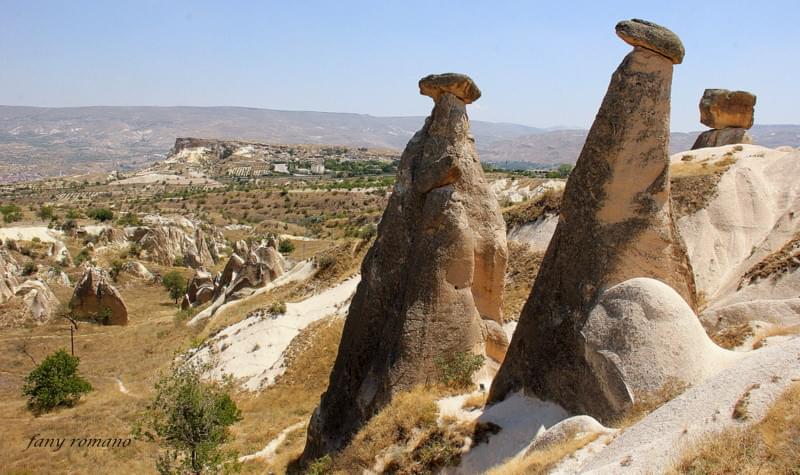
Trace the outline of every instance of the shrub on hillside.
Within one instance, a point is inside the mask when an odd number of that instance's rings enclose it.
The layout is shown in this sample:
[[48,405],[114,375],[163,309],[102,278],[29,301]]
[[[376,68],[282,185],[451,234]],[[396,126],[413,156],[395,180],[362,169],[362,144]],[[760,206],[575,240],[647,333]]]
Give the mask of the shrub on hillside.
[[292,253],[295,249],[295,246],[291,241],[287,239],[284,239],[280,241],[278,251],[284,254]]
[[439,370],[440,381],[446,386],[455,389],[467,389],[473,386],[472,375],[483,366],[484,360],[484,356],[479,354],[474,354],[466,352],[458,352],[445,356],[438,356],[433,360]]
[[162,376],[155,386],[155,395],[140,419],[135,425],[133,432],[137,439],[158,443],[163,449],[156,460],[156,469],[160,474],[214,473],[238,471],[237,453],[221,450],[220,446],[230,439],[229,427],[242,419],[241,412],[223,386],[201,380],[205,367],[184,361],[178,361],[170,368],[170,372]]
[[71,407],[79,400],[82,395],[91,391],[93,387],[78,374],[79,358],[68,354],[64,349],[60,349],[49,356],[26,377],[23,387],[23,396],[28,397],[28,407],[37,413],[49,411],[59,406]]
[[114,218],[114,214],[112,210],[105,208],[92,208],[87,211],[86,215],[90,218],[99,221],[103,222],[112,220]]

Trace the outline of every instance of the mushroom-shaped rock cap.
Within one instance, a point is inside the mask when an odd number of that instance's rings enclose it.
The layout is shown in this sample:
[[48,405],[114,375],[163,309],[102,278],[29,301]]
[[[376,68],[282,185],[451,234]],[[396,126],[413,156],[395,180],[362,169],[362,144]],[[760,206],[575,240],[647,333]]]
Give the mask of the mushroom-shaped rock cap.
[[668,58],[675,64],[681,64],[685,53],[684,47],[679,37],[669,29],[654,23],[645,20],[637,19],[632,20],[620,21],[616,26],[616,32],[618,36],[630,45],[645,48],[658,53]]
[[436,103],[443,93],[451,93],[466,104],[469,104],[481,97],[481,91],[470,77],[466,75],[457,73],[446,73],[442,74],[434,74],[426,76],[419,81],[420,94],[430,96]]

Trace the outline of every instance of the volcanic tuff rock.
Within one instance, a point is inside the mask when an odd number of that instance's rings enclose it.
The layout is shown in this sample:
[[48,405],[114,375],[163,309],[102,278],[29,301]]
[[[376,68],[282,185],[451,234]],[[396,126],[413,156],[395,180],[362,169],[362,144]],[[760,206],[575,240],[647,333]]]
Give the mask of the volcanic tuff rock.
[[128,321],[128,310],[119,292],[111,283],[111,279],[106,272],[99,268],[88,266],[75,288],[69,305],[72,312],[79,317],[108,317],[103,323],[115,325],[126,325]]
[[15,292],[14,292],[18,282],[15,276],[19,269],[15,259],[6,250],[0,250],[0,304],[14,297]]
[[219,258],[215,241],[208,238],[207,234],[199,227],[187,229],[179,226],[160,226],[139,228],[134,231],[133,240],[138,243],[141,248],[141,257],[163,265],[173,265],[176,259],[182,259],[185,265],[194,268],[205,266],[210,266],[218,262]]
[[182,308],[185,309],[195,305],[200,305],[211,300],[214,292],[214,280],[212,274],[204,270],[197,270],[195,274],[190,281],[187,287],[187,291],[182,304]]
[[[474,145],[466,110],[466,102],[478,99],[478,89],[467,76],[449,74],[427,77],[420,81],[420,91],[434,98],[435,106],[424,126],[409,142],[401,158],[395,188],[379,225],[376,241],[365,257],[361,270],[362,279],[351,304],[329,386],[312,418],[303,458],[308,461],[342,447],[362,425],[389,401],[393,393],[429,381],[439,373],[434,362],[437,357],[459,352],[487,353],[500,358],[506,348],[489,348],[484,339],[496,334],[502,320],[502,293],[507,254],[504,223],[497,202],[484,178]],[[491,344],[502,343],[496,337]]]
[[544,399],[552,400],[575,412],[604,417],[615,414],[618,408],[605,392],[605,382],[588,360],[586,337],[583,327],[603,290],[635,277],[649,277],[660,280],[672,287],[693,307],[695,300],[694,279],[684,246],[674,224],[670,201],[668,152],[670,97],[673,64],[679,62],[683,49],[677,37],[664,28],[640,21],[619,23],[616,30],[635,47],[625,58],[612,77],[608,90],[577,163],[568,180],[561,205],[559,221],[542,263],[531,294],[523,310],[507,355],[490,391],[490,401],[501,400],[512,391],[523,389]]
[[15,295],[22,298],[25,305],[30,315],[36,323],[42,323],[49,319],[59,304],[58,299],[49,287],[44,281],[37,279],[32,279],[24,282],[15,289]]
[[257,289],[264,287],[285,272],[283,258],[276,249],[277,241],[270,239],[262,242],[249,251],[245,260],[236,253],[231,255],[222,272],[212,280],[210,274],[203,270],[198,270],[187,288],[187,293],[182,304],[183,308],[200,305],[211,300],[216,300],[222,296],[226,302],[239,299],[251,294]]
[[123,264],[122,268],[122,272],[136,278],[148,281],[153,281],[155,278],[154,274],[149,271],[141,262],[135,261],[128,261]]
[[714,129],[735,128],[741,128],[748,129],[752,127],[754,120],[754,107],[756,103],[756,95],[745,91],[733,91],[722,89],[705,89],[699,105],[701,116],[701,123]]
[[702,133],[693,145],[692,150],[709,147],[714,147],[732,144],[752,144],[753,140],[747,129],[752,128],[754,117],[754,106],[756,102],[756,96],[746,91],[731,91],[723,89],[706,89],[699,105],[701,116],[701,122],[713,129]]
[[715,147],[734,144],[753,144],[753,138],[746,129],[740,128],[725,128],[720,130],[714,129],[706,131],[700,134],[690,150],[694,150],[702,148]]
[[711,341],[691,308],[673,289],[658,280],[647,278],[634,278],[620,283],[601,293],[598,302],[590,312],[589,317],[581,329],[581,333],[585,339],[585,356],[595,378],[602,382],[603,395],[616,411],[621,411],[638,397],[655,392],[669,384],[692,385],[713,374],[736,356],[718,347]]

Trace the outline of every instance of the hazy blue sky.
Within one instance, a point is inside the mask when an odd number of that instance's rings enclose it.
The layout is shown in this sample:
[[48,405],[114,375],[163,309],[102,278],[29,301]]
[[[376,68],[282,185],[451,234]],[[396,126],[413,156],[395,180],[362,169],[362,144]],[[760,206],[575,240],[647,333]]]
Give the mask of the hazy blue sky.
[[684,63],[675,67],[672,129],[685,131],[701,129],[697,104],[705,87],[744,89],[757,93],[756,123],[800,123],[800,1],[614,1],[556,2],[332,1],[74,1],[0,0],[0,104],[54,106],[109,105],[230,105],[295,110],[315,110],[390,115],[426,115],[431,100],[417,95],[416,80],[429,73],[453,71],[471,74],[485,95],[470,108],[472,119],[521,123],[538,127],[563,126],[590,126],[613,71],[630,48],[614,35],[616,21],[639,16],[670,27],[683,39],[687,52]]

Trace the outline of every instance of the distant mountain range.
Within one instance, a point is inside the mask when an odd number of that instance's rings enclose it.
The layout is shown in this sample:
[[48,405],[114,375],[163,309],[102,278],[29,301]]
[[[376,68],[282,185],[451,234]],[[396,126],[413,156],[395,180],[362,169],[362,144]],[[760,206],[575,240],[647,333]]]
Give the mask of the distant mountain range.
[[[376,117],[364,114],[287,111],[234,107],[103,107],[49,108],[0,106],[0,182],[25,180],[48,176],[136,169],[165,157],[177,137],[197,137],[250,140],[268,143],[287,143],[328,144],[401,150],[415,131],[423,125],[424,117]],[[545,165],[574,162],[582,146],[586,130],[539,129],[517,124],[472,121],[472,128],[482,160],[496,162],[525,162]],[[769,146],[800,145],[800,125],[756,126],[751,130],[757,142]],[[673,149],[677,151],[688,149],[698,133],[673,134]]]

